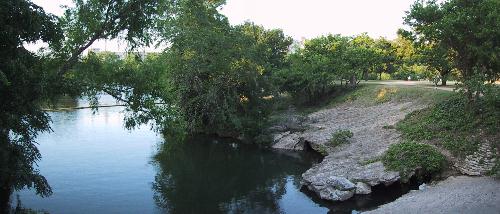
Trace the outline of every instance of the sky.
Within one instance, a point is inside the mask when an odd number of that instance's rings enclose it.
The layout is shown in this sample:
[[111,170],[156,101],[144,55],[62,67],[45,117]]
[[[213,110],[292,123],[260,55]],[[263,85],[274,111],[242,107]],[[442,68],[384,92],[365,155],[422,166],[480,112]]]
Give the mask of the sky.
[[[221,13],[227,16],[232,25],[240,24],[246,21],[250,21],[268,28],[280,28],[288,35],[296,40],[309,39],[322,35],[330,34],[341,34],[347,36],[360,34],[366,32],[370,36],[375,38],[380,37],[385,37],[388,39],[392,39],[396,38],[396,33],[398,29],[403,27],[403,17],[405,13],[410,7],[414,0],[227,0],[227,4],[220,9]],[[42,7],[48,12],[57,15],[62,15],[64,10],[60,8],[60,4],[71,5],[72,0],[31,0],[36,4]],[[121,51],[126,48],[125,43],[116,41],[99,41],[90,48],[97,48],[106,49],[112,51]]]

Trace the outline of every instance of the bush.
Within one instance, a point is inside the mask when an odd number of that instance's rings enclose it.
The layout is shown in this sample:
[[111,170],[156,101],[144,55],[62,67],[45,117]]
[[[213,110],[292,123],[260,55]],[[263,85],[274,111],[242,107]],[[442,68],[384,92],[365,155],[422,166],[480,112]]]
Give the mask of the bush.
[[383,157],[382,160],[384,164],[387,169],[400,172],[401,176],[404,180],[409,178],[413,173],[416,169],[420,169],[423,174],[427,174],[434,175],[439,173],[443,170],[447,163],[444,155],[443,155],[433,147],[429,145],[412,142],[403,142],[403,143],[391,145],[388,150]]
[[333,144],[333,146],[337,146],[348,143],[349,139],[353,137],[353,133],[349,130],[337,130],[336,132],[332,133],[332,137],[330,140],[331,144]]

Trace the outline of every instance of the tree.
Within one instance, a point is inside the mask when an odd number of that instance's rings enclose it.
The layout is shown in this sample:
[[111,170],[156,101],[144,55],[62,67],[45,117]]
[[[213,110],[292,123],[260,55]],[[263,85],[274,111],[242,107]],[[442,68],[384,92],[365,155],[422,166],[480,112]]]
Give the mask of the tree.
[[422,62],[424,64],[433,69],[437,71],[441,80],[441,85],[446,86],[446,84],[448,77],[451,73],[453,69],[452,60],[451,62],[452,55],[448,49],[439,44],[422,44],[419,48],[419,58]]
[[205,2],[193,0],[178,1],[173,10],[170,11],[172,19],[167,22],[162,36],[169,39],[171,46],[166,51],[169,76],[173,87],[173,92],[176,96],[175,104],[180,108],[181,115],[186,123],[188,131],[192,133],[207,133],[225,136],[251,138],[258,134],[269,112],[270,101],[263,98],[273,94],[269,78],[270,74],[284,65],[284,57],[292,41],[279,30],[265,30],[261,27],[249,23],[234,27],[230,25],[226,17],[218,12],[219,2]]
[[47,93],[46,87],[47,79],[45,69],[44,57],[37,56],[24,48],[22,44],[40,40],[50,43],[58,42],[62,37],[62,33],[56,23],[56,17],[46,13],[43,9],[27,1],[1,1],[0,6],[0,33],[2,37],[0,41],[0,100],[0,151],[0,210],[6,210],[10,195],[14,189],[20,189],[26,186],[35,188],[37,193],[43,196],[51,195],[51,190],[46,180],[33,165],[41,158],[34,140],[39,133],[50,131],[48,115],[40,109],[39,105],[44,99],[52,95]]
[[499,78],[500,67],[499,60],[500,48],[498,40],[500,37],[500,2],[497,0],[480,0],[476,1],[464,0],[449,0],[440,4],[435,1],[418,1],[413,5],[405,18],[405,23],[411,27],[414,38],[423,43],[433,44],[445,48],[450,52],[454,66],[459,70],[465,91],[469,101],[473,101],[473,95],[475,92],[477,98],[485,90],[484,81],[493,81]]
[[[362,73],[365,80],[367,80],[369,71],[373,70],[374,66],[378,63],[380,58],[380,54],[376,50],[374,47],[376,41],[371,38],[365,33],[355,37],[351,41],[351,46],[350,51],[346,60],[352,63],[350,66],[353,70],[357,70]],[[352,86],[356,84],[356,74],[353,74],[350,81]]]
[[394,73],[396,68],[397,60],[395,50],[392,43],[388,40],[384,38],[380,38],[375,41],[375,48],[378,55],[377,56],[378,61],[375,65],[375,72],[379,73],[379,78],[381,81],[382,77],[382,73]]
[[[0,2],[0,33],[2,37],[0,45],[0,109],[0,209],[5,210],[8,205],[9,198],[12,191],[24,188],[34,188],[39,195],[46,196],[51,195],[51,189],[46,180],[35,167],[36,162],[42,157],[36,146],[35,138],[39,133],[50,131],[50,118],[41,108],[41,104],[65,94],[78,95],[86,89],[80,81],[69,72],[78,61],[82,52],[98,39],[113,39],[123,34],[132,45],[147,44],[152,40],[149,33],[154,21],[164,8],[159,6],[163,1],[143,0],[75,0],[75,8],[67,8],[64,18],[59,18],[47,13],[41,8],[27,0],[5,0]],[[22,47],[26,43],[32,43],[40,40],[49,44],[50,50],[42,54],[35,54]]]

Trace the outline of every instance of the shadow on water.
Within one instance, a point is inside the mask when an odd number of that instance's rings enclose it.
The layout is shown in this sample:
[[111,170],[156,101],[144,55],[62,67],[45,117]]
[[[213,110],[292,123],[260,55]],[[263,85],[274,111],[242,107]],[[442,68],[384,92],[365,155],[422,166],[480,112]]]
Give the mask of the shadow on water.
[[311,166],[316,158],[305,153],[279,153],[260,149],[254,146],[238,143],[234,141],[225,139],[216,139],[205,136],[190,137],[181,143],[169,142],[164,145],[154,159],[155,165],[159,168],[153,186],[155,203],[171,213],[279,213],[283,212],[280,201],[287,192],[287,185],[291,185],[298,190],[300,186],[300,175]]
[[383,185],[375,186],[371,195],[358,195],[346,201],[334,203],[322,200],[313,193],[302,187],[300,183],[302,173],[321,160],[316,154],[310,153],[279,152],[260,149],[254,146],[240,143],[233,140],[212,138],[205,136],[198,136],[180,141],[164,143],[158,154],[154,158],[153,164],[158,168],[153,186],[155,203],[169,213],[324,213],[350,213],[354,211],[367,211],[394,200],[413,189],[418,189],[418,182],[414,178],[407,184],[395,183],[387,187]]

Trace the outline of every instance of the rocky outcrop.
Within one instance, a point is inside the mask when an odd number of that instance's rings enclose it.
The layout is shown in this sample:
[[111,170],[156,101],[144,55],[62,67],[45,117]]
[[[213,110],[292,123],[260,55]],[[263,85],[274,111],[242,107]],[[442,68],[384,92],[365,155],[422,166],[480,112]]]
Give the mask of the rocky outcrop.
[[472,154],[467,156],[464,160],[456,162],[455,166],[462,174],[475,176],[484,175],[490,171],[491,171],[495,164],[498,151],[488,143],[484,143],[479,146],[479,150]]
[[489,177],[474,177],[461,176],[457,177],[451,177],[439,183],[429,185],[421,191],[412,191],[404,195],[393,202],[385,204],[374,210],[366,212],[372,214],[403,213],[417,214],[426,213],[449,213],[474,214],[479,213],[484,214],[489,213],[494,214],[498,214],[500,210],[500,180]]
[[362,182],[357,182],[356,186],[356,190],[355,193],[358,194],[369,194],[373,191],[371,191],[371,186],[368,185]]
[[[310,114],[303,121],[303,130],[295,130],[288,129],[274,134],[274,148],[279,149],[302,150],[307,146],[326,155],[321,163],[314,166],[302,175],[303,179],[302,184],[322,198],[327,200],[338,201],[346,200],[356,194],[369,194],[372,186],[380,184],[389,185],[400,179],[399,173],[386,170],[382,163],[376,160],[387,150],[390,145],[399,141],[399,135],[396,130],[384,128],[394,124],[403,119],[406,114],[422,107],[409,102],[405,103],[394,103],[390,102],[368,107],[356,106],[344,104],[334,108],[324,110]],[[354,135],[349,143],[335,147],[329,143],[333,133],[339,129],[350,130]]]

